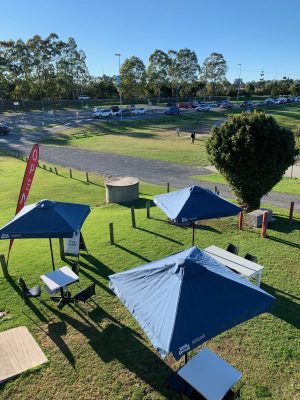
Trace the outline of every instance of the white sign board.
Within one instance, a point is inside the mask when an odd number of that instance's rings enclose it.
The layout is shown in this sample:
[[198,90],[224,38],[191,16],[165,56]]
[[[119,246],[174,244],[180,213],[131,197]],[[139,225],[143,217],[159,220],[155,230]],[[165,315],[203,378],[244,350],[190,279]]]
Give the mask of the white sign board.
[[19,102],[15,101],[14,104],[14,106],[19,106]]
[[80,236],[80,232],[78,232],[78,235],[74,234],[72,238],[65,238],[63,239],[64,245],[64,253],[67,255],[78,256],[79,254]]

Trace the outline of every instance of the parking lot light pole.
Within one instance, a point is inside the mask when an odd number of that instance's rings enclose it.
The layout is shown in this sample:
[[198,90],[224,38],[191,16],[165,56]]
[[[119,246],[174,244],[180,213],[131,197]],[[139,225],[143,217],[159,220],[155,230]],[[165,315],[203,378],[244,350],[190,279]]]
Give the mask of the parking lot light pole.
[[120,62],[121,54],[117,53],[114,55],[117,56],[119,59],[119,83],[118,81],[119,85],[120,101],[120,107],[122,104],[122,93],[121,82],[120,67]]
[[237,64],[239,65],[239,74],[238,85],[237,98],[237,102],[239,99],[240,88],[241,82],[241,64]]

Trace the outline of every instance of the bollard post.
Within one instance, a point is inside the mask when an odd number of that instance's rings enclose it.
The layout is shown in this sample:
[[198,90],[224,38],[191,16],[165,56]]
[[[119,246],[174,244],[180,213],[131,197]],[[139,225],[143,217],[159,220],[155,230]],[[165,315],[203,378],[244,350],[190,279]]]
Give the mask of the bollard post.
[[214,191],[217,195],[218,194],[218,190],[217,186],[214,186]]
[[43,164],[43,169],[46,170],[46,166],[47,165]]
[[150,213],[150,201],[147,201],[146,204],[147,218],[150,219],[151,218]]
[[70,178],[72,178],[72,171],[73,170],[69,169]]
[[263,218],[261,230],[261,238],[265,238],[266,237],[267,223],[268,215],[268,211],[265,211],[263,214]]
[[86,181],[89,182],[89,176],[87,171],[86,174]]
[[290,224],[294,223],[293,222],[293,216],[294,206],[294,202],[292,201],[290,205],[289,219],[288,222]]
[[135,228],[136,228],[135,213],[134,206],[131,206],[131,211],[132,227]]
[[167,183],[167,190],[168,194],[170,190],[170,185],[171,184]]
[[55,173],[57,176],[58,174],[58,172],[56,167],[54,167]]
[[4,253],[3,255],[2,253],[0,256],[0,262],[2,267],[3,275],[6,278],[10,277],[9,276],[7,264],[5,257]]
[[239,214],[238,230],[242,230],[243,228],[243,214],[242,210]]
[[113,227],[113,223],[109,223],[109,228],[110,240],[110,244],[113,245],[114,243],[114,234]]
[[52,174],[53,171],[52,170],[52,167],[50,167],[49,170]]
[[60,256],[61,260],[65,260],[64,245],[63,238],[59,238],[59,244]]

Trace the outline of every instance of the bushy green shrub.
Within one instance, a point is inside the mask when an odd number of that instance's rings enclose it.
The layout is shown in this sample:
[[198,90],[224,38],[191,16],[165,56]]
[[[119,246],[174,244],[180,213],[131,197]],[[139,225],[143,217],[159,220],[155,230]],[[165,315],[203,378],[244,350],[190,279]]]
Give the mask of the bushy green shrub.
[[236,195],[241,206],[247,211],[259,208],[261,199],[265,195],[280,181],[287,168],[294,163],[297,153],[295,146],[294,136],[292,132],[279,126],[273,117],[265,115],[264,113],[247,113],[243,113],[229,116],[229,119],[220,126],[212,129],[212,134],[207,144],[207,148],[210,160],[227,180]]

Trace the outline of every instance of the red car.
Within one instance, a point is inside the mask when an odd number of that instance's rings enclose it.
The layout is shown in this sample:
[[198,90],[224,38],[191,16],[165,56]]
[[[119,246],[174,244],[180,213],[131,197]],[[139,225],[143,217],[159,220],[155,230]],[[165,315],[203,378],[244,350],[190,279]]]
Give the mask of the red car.
[[180,102],[179,104],[178,102],[178,107],[181,108],[189,109],[190,108],[195,108],[199,105],[195,102]]

